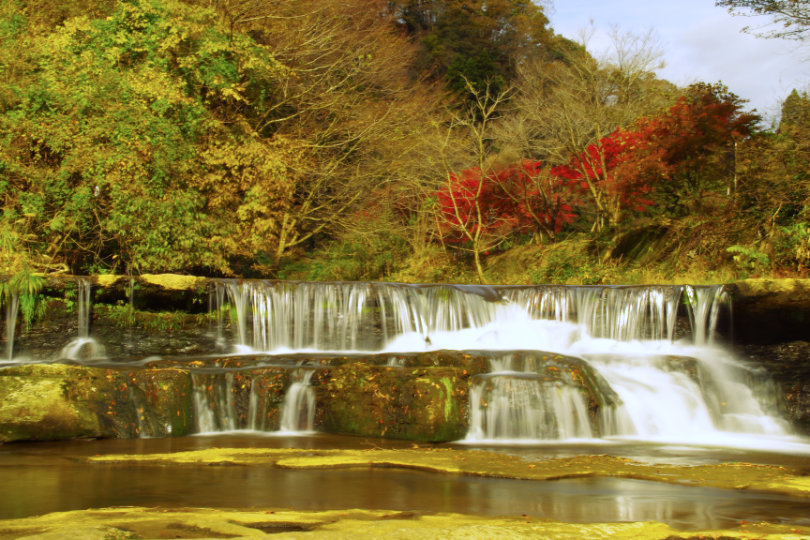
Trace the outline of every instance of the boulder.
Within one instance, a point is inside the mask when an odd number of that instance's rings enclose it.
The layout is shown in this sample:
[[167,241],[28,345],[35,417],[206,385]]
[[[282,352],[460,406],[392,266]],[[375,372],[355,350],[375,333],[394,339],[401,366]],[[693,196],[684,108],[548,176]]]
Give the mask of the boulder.
[[157,370],[153,369],[128,370],[60,364],[30,364],[0,370],[0,442],[22,440],[54,440],[76,438],[93,438],[180,435],[190,433],[192,424],[191,393],[189,373],[174,369]]

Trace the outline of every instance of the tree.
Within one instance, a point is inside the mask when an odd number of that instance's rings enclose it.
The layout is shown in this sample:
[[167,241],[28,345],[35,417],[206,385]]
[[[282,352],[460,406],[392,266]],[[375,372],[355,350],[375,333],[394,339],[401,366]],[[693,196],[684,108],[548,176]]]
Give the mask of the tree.
[[[763,37],[793,39],[801,40],[805,39],[810,28],[810,3],[805,0],[716,0],[715,5],[728,8],[729,12],[736,15],[755,16],[770,16],[777,28],[763,34],[756,34]],[[745,31],[750,31],[751,27],[746,27]]]
[[502,205],[505,211],[511,213],[515,222],[514,231],[519,232],[531,232],[538,243],[545,237],[553,242],[564,226],[573,222],[577,216],[573,208],[580,203],[582,189],[579,183],[555,174],[554,170],[537,161],[523,160],[519,164],[510,166],[496,172],[493,177],[502,198],[506,196],[512,205]]
[[687,88],[685,94],[663,114],[640,121],[636,129],[643,133],[650,146],[664,151],[659,158],[670,179],[656,190],[660,200],[669,211],[700,213],[703,202],[717,196],[732,199],[736,191],[736,149],[752,132],[760,117],[754,113],[743,110],[744,101],[720,84],[697,83]]
[[442,80],[460,98],[468,98],[467,89],[468,81],[480,92],[487,86],[496,93],[509,85],[515,76],[517,66],[529,58],[551,57],[555,44],[559,40],[547,26],[548,21],[541,7],[528,0],[400,0],[389,2],[392,15],[410,34],[419,40],[420,48],[415,69],[435,80]]
[[810,128],[810,98],[806,92],[799,92],[794,88],[788,96],[783,102],[781,108],[780,122],[777,131],[781,133],[794,129]]
[[476,272],[481,283],[485,283],[481,256],[504,241],[509,234],[508,218],[503,212],[491,211],[489,205],[493,203],[492,190],[495,185],[491,178],[492,170],[489,161],[490,125],[495,120],[498,110],[508,98],[507,90],[493,93],[488,85],[480,92],[469,80],[466,86],[474,104],[463,116],[456,114],[446,136],[447,142],[453,137],[462,137],[469,145],[468,151],[470,158],[476,165],[465,170],[460,174],[456,174],[448,153],[449,143],[441,148],[445,167],[446,182],[438,193],[439,207],[438,216],[440,220],[439,227],[445,237],[449,237],[457,248],[472,253]]
[[672,86],[655,78],[653,71],[659,64],[660,53],[653,35],[636,36],[613,31],[613,54],[599,61],[585,50],[586,39],[578,48],[567,50],[562,60],[527,62],[520,67],[516,93],[512,103],[515,113],[500,125],[499,138],[506,154],[513,156],[532,156],[551,165],[568,165],[568,176],[577,176],[590,195],[593,229],[599,230],[620,218],[621,210],[616,205],[617,199],[606,191],[611,182],[606,182],[610,167],[604,162],[615,158],[604,154],[615,141],[612,134],[646,114],[652,114],[671,104]]
[[238,101],[243,85],[261,78],[270,83],[279,66],[270,55],[245,39],[231,39],[216,30],[214,13],[175,2],[158,3],[147,0],[123,1],[109,17],[98,19],[79,17],[68,20],[54,31],[39,37],[29,33],[25,67],[11,82],[17,96],[0,111],[0,124],[4,133],[0,155],[8,176],[3,189],[5,223],[14,225],[23,215],[24,233],[20,235],[43,262],[63,261],[75,272],[105,267],[136,271],[171,270],[197,266],[226,271],[225,253],[208,241],[218,224],[201,217],[206,202],[192,180],[198,168],[195,146],[217,122],[206,106]]
[[272,271],[284,256],[296,249],[311,248],[319,238],[337,236],[365,200],[383,186],[407,177],[413,164],[409,162],[410,151],[425,130],[424,125],[438,106],[440,94],[410,77],[409,66],[416,48],[403,37],[398,35],[390,20],[384,17],[384,2],[361,0],[333,3],[315,1],[287,0],[270,4],[262,3],[264,16],[241,26],[286,67],[280,85],[248,97],[240,110],[234,111],[233,120],[245,126],[247,136],[263,139],[269,148],[286,147],[284,174],[291,190],[288,201],[279,215],[263,222],[267,229],[262,250],[256,243],[261,266]]
[[[613,133],[590,145],[582,152],[572,157],[568,164],[552,168],[552,174],[579,185],[584,192],[590,194],[592,201],[600,211],[599,215],[607,220],[608,225],[615,226],[619,225],[626,210],[641,211],[653,204],[648,197],[653,188],[650,176],[651,169],[658,163],[659,150],[651,148],[644,136],[636,131],[616,129]],[[605,225],[600,223],[599,228]]]
[[741,109],[741,100],[719,85],[696,84],[688,88],[685,95],[666,111],[638,119],[632,125],[618,129],[573,156],[567,164],[555,167],[551,173],[580,184],[589,194],[600,215],[605,217],[609,226],[617,227],[627,211],[640,212],[659,205],[659,213],[702,212],[701,205],[713,196],[731,194],[736,190],[734,164],[736,145],[749,135],[758,117]]
[[576,217],[571,205],[575,198],[571,191],[576,189],[575,183],[548,173],[539,162],[525,162],[483,174],[477,167],[448,175],[448,182],[436,193],[444,241],[473,253],[479,278],[483,281],[480,257],[476,257],[476,252],[486,254],[515,234],[542,234],[551,239]]
[[367,2],[282,2],[122,0],[105,18],[68,17],[62,26],[34,29],[23,0],[0,7],[0,69],[8,81],[0,91],[0,168],[1,232],[19,253],[29,253],[43,269],[65,265],[75,272],[103,269],[131,271],[187,270],[221,273],[274,271],[282,257],[335,233],[375,187],[408,175],[407,150],[418,138],[423,120],[435,108],[436,94],[409,79],[409,44],[377,10],[369,12]]

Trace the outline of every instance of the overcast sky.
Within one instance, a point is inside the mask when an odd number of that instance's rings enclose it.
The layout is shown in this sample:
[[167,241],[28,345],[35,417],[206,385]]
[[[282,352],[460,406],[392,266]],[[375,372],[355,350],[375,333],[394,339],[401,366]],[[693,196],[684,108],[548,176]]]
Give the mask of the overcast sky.
[[664,54],[665,67],[658,71],[658,75],[680,86],[699,81],[711,83],[721,81],[734,93],[749,101],[748,108],[755,108],[766,117],[776,117],[781,102],[793,88],[807,88],[810,83],[810,43],[758,38],[740,31],[745,26],[762,26],[768,18],[731,16],[725,9],[715,7],[712,0],[554,0],[551,8],[546,8],[555,33],[577,40],[580,30],[589,27],[591,20],[596,31],[588,46],[590,52],[598,56],[607,50],[609,43],[608,33],[612,26],[641,35],[652,29],[657,35]]

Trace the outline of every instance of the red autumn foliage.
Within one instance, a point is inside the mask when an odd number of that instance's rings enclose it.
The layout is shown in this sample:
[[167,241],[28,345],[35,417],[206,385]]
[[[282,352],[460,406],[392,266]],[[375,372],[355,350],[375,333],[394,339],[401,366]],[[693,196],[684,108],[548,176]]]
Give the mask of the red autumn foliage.
[[564,165],[552,168],[553,175],[579,183],[589,192],[596,208],[597,219],[605,216],[613,226],[618,224],[626,210],[642,212],[655,204],[652,198],[654,191],[664,188],[672,192],[687,184],[693,192],[719,187],[710,185],[727,175],[729,153],[735,140],[749,135],[757,115],[741,112],[741,100],[718,85],[697,84],[689,88],[687,95],[662,114],[641,119],[628,129],[619,129],[591,145]]
[[[594,144],[589,145],[584,152],[574,157],[565,165],[554,167],[551,172],[557,176],[574,182],[578,182],[582,189],[591,193],[599,210],[608,215],[612,222],[616,222],[622,210],[628,207],[636,211],[643,211],[654,203],[647,196],[653,188],[647,175],[638,174],[644,169],[646,173],[658,156],[658,152],[650,148],[649,141],[642,132],[618,129]],[[644,163],[637,160],[642,154],[646,158]]]
[[706,183],[714,182],[727,175],[734,142],[749,135],[758,119],[757,114],[742,112],[742,103],[737,96],[729,93],[720,85],[697,84],[690,87],[689,92],[665,113],[656,117],[641,119],[634,128],[646,142],[645,152],[637,152],[636,160],[641,160],[654,149],[656,153],[658,172],[668,179],[681,183],[689,182],[697,189],[711,188]]
[[728,171],[729,153],[735,140],[749,135],[757,119],[757,115],[742,112],[740,100],[718,85],[697,84],[689,88],[687,94],[666,111],[656,116],[643,118],[627,129],[617,129],[573,157],[565,164],[547,169],[539,162],[528,160],[484,175],[475,167],[450,176],[447,183],[437,194],[444,236],[448,242],[463,243],[485,235],[490,246],[512,233],[540,232],[551,239],[565,226],[578,218],[572,207],[581,203],[584,193],[589,196],[596,219],[594,228],[599,229],[606,223],[616,226],[627,212],[643,212],[655,205],[656,192],[676,193],[670,200],[682,205],[680,193],[689,190],[697,194],[710,189],[719,190]]
[[488,238],[491,244],[511,233],[542,232],[551,238],[567,224],[572,222],[577,216],[573,209],[575,185],[544,170],[540,162],[526,161],[483,175],[477,167],[449,175],[448,183],[436,194],[442,219],[443,235],[446,241],[457,243],[466,242],[479,231]]

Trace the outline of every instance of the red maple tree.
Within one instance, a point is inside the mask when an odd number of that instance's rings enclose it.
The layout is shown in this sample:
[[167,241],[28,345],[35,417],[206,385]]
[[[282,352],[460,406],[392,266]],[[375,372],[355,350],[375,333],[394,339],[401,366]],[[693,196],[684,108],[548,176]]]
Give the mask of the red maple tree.
[[577,216],[572,207],[576,201],[575,192],[579,185],[556,176],[539,162],[525,160],[517,164],[482,175],[479,168],[470,168],[458,173],[449,174],[447,183],[437,193],[442,232],[445,241],[452,243],[467,243],[479,238],[487,250],[496,246],[512,233],[537,233],[552,239],[567,224],[572,222]]

